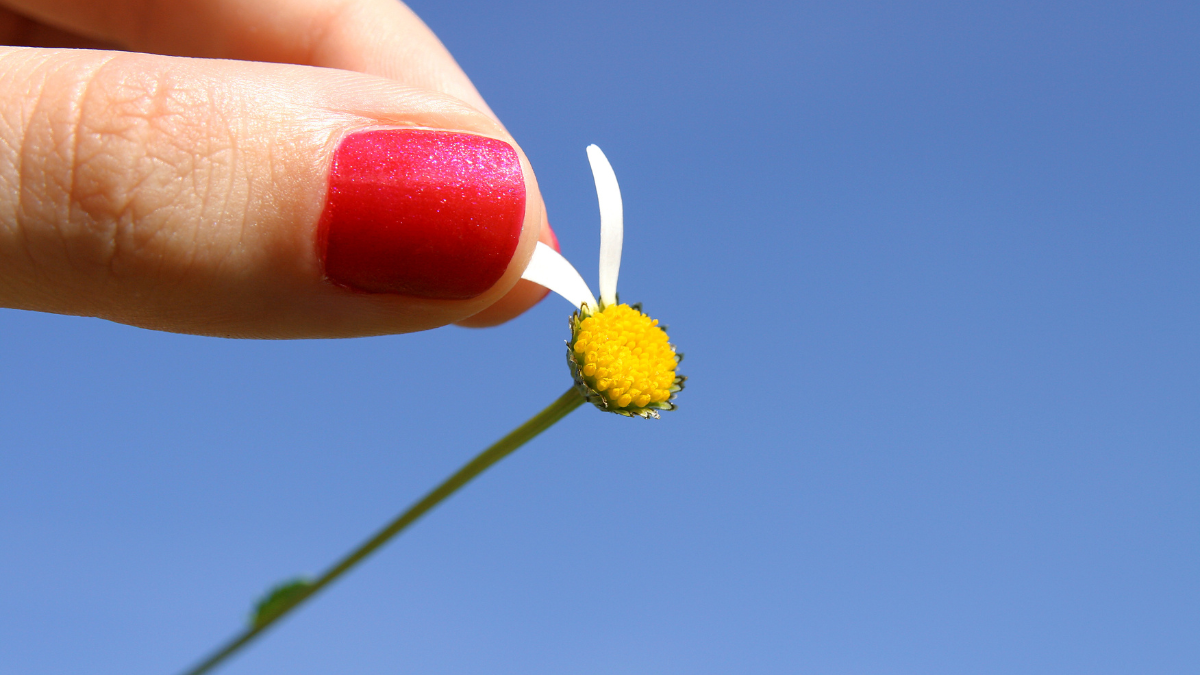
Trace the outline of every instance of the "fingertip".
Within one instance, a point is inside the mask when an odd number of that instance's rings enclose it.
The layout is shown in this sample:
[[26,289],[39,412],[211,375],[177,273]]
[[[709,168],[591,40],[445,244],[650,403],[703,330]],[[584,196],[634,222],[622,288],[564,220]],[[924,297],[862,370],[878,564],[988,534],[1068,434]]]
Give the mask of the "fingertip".
[[[470,328],[484,328],[497,326],[515,318],[531,308],[543,299],[549,292],[546,288],[522,278],[510,291],[496,302],[478,313],[455,323],[460,326]],[[548,221],[543,217],[538,241],[553,247],[556,251],[560,250],[558,239]]]
[[557,236],[549,222],[543,217],[543,226],[540,234],[539,235],[539,241],[552,247],[557,252],[561,253],[561,250]]

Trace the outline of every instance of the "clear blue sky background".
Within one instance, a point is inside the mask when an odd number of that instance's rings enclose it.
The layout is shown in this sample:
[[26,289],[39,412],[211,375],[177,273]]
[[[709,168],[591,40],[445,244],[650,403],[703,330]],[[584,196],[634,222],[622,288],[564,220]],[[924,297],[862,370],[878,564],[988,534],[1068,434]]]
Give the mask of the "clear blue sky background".
[[[624,188],[627,229],[621,293],[670,325],[691,381],[677,412],[650,423],[582,409],[472,485],[225,669],[230,674],[721,674],[1196,673],[1200,667],[1200,11],[1195,3],[933,2],[724,3],[636,2],[446,3],[413,1],[530,155],[565,252],[594,281],[599,219],[584,147],[595,141],[609,154]],[[253,599],[276,581],[322,568],[491,441],[569,386],[562,345],[569,305],[554,296],[506,327],[343,341],[243,342],[155,333],[94,320],[0,310],[0,673],[173,674],[242,626]]]

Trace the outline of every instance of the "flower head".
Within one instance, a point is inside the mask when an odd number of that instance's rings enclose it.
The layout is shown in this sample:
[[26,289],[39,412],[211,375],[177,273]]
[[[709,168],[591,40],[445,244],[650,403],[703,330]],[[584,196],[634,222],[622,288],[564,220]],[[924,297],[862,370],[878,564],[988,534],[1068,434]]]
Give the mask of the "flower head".
[[658,410],[673,410],[676,406],[671,402],[683,387],[686,377],[676,374],[676,367],[682,357],[670,342],[664,327],[641,311],[641,304],[619,304],[616,291],[623,240],[623,206],[615,173],[602,151],[594,144],[586,148],[596,183],[601,215],[601,239],[599,277],[600,301],[596,299],[576,269],[551,247],[538,243],[523,277],[554,291],[575,305],[577,310],[570,318],[571,337],[567,344],[567,359],[575,383],[587,400],[602,410],[623,415],[659,418]]

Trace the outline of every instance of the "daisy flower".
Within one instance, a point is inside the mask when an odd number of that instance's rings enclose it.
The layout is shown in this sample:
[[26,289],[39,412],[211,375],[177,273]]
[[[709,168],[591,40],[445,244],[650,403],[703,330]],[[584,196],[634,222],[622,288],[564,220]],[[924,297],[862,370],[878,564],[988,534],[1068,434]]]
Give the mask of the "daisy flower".
[[538,243],[523,277],[556,292],[577,307],[570,319],[571,338],[567,343],[567,358],[575,384],[554,402],[484,450],[317,577],[293,577],[269,590],[256,604],[248,626],[187,671],[185,675],[202,675],[211,671],[263,634],[267,629],[336,581],[466,484],[588,401],[602,410],[630,417],[659,418],[659,410],[674,410],[673,400],[687,379],[675,373],[681,357],[670,343],[664,327],[641,311],[641,305],[619,304],[616,291],[623,240],[623,208],[618,184],[610,163],[595,144],[587,149],[597,188],[601,215],[601,238],[599,280],[599,302],[574,267],[551,247]]
[[683,387],[686,378],[675,373],[682,356],[670,343],[664,327],[641,311],[641,305],[618,304],[617,287],[623,244],[623,204],[616,176],[604,153],[595,145],[589,145],[587,152],[596,185],[601,219],[599,274],[599,302],[574,266],[551,247],[539,242],[523,277],[556,292],[577,308],[570,320],[571,337],[567,344],[567,359],[576,386],[586,400],[602,410],[628,416],[659,418],[658,410],[673,410],[676,406],[671,402]]

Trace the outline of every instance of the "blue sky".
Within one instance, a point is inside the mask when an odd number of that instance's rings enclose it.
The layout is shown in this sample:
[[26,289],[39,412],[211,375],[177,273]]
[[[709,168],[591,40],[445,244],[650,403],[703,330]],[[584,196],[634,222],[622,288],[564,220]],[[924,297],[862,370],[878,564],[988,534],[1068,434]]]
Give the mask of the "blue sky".
[[[1200,11],[1189,3],[641,3],[410,3],[441,37],[531,158],[565,254],[594,281],[599,219],[584,146],[603,146],[623,185],[627,226],[621,292],[669,325],[690,379],[679,410],[651,423],[582,409],[470,486],[230,665],[224,673],[836,673],[855,674],[1195,672],[1200,665],[1200,316]],[[279,579],[319,571],[495,438],[555,398],[570,384],[562,345],[570,306],[553,296],[522,318],[495,330],[443,329],[422,334],[341,341],[248,342],[155,333],[95,320],[0,310],[0,671],[18,673],[174,673],[238,629],[256,597]]]

